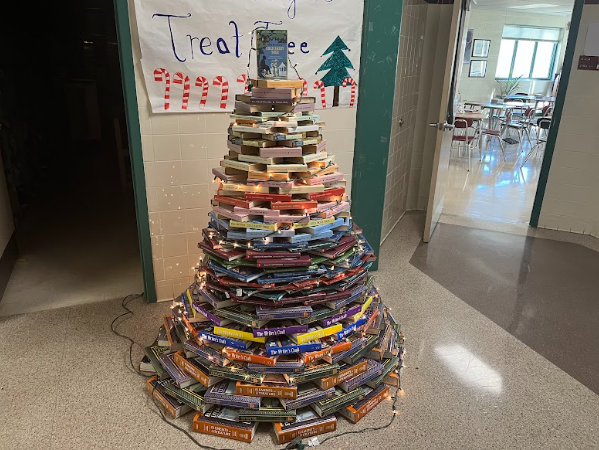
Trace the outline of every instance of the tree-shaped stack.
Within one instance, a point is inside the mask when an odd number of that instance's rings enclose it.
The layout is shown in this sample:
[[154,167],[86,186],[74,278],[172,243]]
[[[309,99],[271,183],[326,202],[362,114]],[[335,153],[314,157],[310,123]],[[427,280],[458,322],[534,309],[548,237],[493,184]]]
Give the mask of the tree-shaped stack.
[[360,230],[352,221],[345,182],[321,134],[324,125],[314,113],[314,98],[302,97],[302,80],[271,81],[253,80],[251,93],[237,96],[228,139],[229,152],[213,172],[219,185],[201,247],[205,255],[198,269],[195,283],[175,302],[172,316],[165,317],[163,334],[153,346],[146,348],[146,370],[153,368],[157,375],[147,383],[151,393],[174,417],[194,408],[193,430],[250,442],[259,422],[270,422],[279,443],[336,430],[338,413],[355,423],[389,394],[389,385],[398,387],[403,355],[403,338],[399,325],[380,299],[368,270],[376,256]]

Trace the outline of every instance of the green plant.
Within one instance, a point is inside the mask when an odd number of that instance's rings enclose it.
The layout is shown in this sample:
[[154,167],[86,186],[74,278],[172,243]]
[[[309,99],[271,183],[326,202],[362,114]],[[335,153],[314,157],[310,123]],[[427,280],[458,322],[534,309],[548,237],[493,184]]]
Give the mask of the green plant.
[[515,78],[511,78],[503,80],[496,80],[499,85],[500,89],[500,96],[505,97],[515,92],[519,87],[522,76]]

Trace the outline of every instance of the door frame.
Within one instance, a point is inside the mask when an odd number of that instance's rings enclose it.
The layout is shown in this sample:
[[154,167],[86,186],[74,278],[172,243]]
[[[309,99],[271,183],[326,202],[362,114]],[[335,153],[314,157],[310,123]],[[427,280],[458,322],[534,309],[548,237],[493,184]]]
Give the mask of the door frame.
[[141,134],[139,126],[139,118],[131,37],[129,21],[129,10],[127,0],[114,0],[114,7],[117,30],[118,43],[126,117],[131,165],[140,254],[141,259],[145,298],[148,303],[155,303],[157,298],[153,265],[151,238],[149,224],[149,215],[146,192],[146,185],[143,161],[141,138]]
[[[401,25],[403,10],[403,0],[384,2],[365,0],[364,9],[360,68],[359,99],[357,112],[352,175],[352,215],[356,222],[363,230],[365,236],[374,250],[375,254],[379,253],[381,242],[392,117],[395,89]],[[372,265],[371,270],[378,270],[378,259]]]
[[574,59],[578,35],[580,27],[584,5],[598,3],[587,0],[575,0],[567,44],[565,51],[562,74],[553,114],[553,121],[548,135],[538,183],[530,219],[529,225],[536,228],[538,225],[550,170],[564,107],[566,95],[570,79],[571,73],[574,68]]

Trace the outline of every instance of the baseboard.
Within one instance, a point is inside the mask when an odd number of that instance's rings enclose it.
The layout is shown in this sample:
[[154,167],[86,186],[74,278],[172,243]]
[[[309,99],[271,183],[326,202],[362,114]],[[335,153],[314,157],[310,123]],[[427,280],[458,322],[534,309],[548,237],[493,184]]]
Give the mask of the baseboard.
[[381,241],[380,245],[382,246],[383,245],[385,241],[393,231],[394,229],[404,216],[407,211],[406,209],[399,218],[391,228],[389,232],[385,235]]
[[18,247],[16,233],[13,233],[0,259],[0,301],[2,298],[8,283],[18,256]]

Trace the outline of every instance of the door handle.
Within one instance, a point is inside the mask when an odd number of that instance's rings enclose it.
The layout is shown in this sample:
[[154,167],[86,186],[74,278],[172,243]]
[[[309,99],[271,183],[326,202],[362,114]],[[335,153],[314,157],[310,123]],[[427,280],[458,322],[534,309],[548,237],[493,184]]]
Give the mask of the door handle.
[[440,131],[447,131],[452,130],[456,127],[453,125],[449,124],[446,122],[442,123],[429,123],[429,127],[437,128]]

